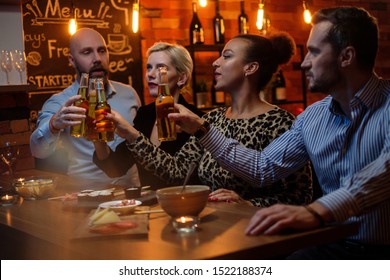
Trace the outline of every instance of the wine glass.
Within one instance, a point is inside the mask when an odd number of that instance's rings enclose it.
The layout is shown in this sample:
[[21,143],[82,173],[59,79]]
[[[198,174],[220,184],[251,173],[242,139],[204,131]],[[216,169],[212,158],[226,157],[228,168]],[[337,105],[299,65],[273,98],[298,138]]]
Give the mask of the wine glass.
[[6,73],[7,83],[8,84],[10,84],[9,77],[9,72],[11,72],[12,68],[12,62],[10,52],[2,49],[0,57],[1,65],[1,69]]
[[19,72],[20,78],[20,83],[23,84],[23,73],[26,69],[26,62],[25,55],[24,51],[20,50],[13,50],[11,53],[11,57],[14,68]]
[[14,169],[18,155],[19,155],[19,148],[16,142],[12,141],[8,141],[8,142],[3,143],[0,148],[0,157],[2,161],[6,164],[9,170],[9,174],[12,178],[14,174]]

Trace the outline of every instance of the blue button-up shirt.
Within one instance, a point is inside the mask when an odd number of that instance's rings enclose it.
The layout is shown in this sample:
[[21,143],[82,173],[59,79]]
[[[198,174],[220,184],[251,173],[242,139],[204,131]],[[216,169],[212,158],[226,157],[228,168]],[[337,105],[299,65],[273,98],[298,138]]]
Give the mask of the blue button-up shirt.
[[[69,165],[68,174],[76,178],[95,180],[101,185],[108,184],[133,185],[138,185],[139,181],[137,171],[135,167],[131,170],[126,175],[119,178],[110,178],[98,167],[92,161],[94,150],[94,143],[83,138],[77,138],[70,136],[70,127],[67,128],[59,134],[50,132],[49,123],[50,119],[70,97],[76,95],[78,90],[79,85],[77,81],[62,92],[54,95],[47,100],[39,114],[36,129],[33,133],[30,139],[30,148],[33,156],[39,158],[45,158],[53,153],[58,145],[62,145],[66,150],[69,156]],[[107,93],[107,101],[110,105],[112,109],[120,113],[128,122],[132,124],[137,111],[141,104],[139,97],[135,90],[130,86],[114,81],[110,81]],[[111,149],[115,150],[116,146],[124,140],[115,134],[115,140],[107,143]]]
[[350,103],[351,113],[351,120],[342,114],[337,102],[330,96],[310,106],[301,114],[297,118],[291,129],[274,141],[262,152],[246,149],[233,139],[226,139],[213,128],[201,140],[206,149],[208,149],[222,166],[260,187],[265,184],[279,179],[293,172],[303,165],[309,158],[312,163],[324,195],[317,201],[331,211],[336,221],[343,221],[348,220],[361,222],[359,232],[351,238],[365,243],[390,245],[390,81],[380,79],[374,74],[363,88],[358,92]]

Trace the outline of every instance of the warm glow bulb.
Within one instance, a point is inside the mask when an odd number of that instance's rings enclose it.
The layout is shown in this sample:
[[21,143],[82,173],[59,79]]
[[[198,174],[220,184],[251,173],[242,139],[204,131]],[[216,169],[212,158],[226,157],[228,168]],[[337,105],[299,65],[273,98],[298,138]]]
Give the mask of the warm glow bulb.
[[199,0],[199,5],[202,7],[206,7],[207,5],[207,0]]
[[303,14],[305,23],[310,24],[311,22],[311,14],[310,10],[306,9],[305,9]]
[[71,20],[70,18],[69,25],[69,32],[72,36],[75,32],[76,34],[77,28],[77,23],[75,19],[76,18],[72,18]]
[[139,5],[138,3],[134,3],[133,6],[132,23],[132,27],[133,33],[137,33],[139,28]]
[[259,7],[257,15],[257,20],[256,25],[258,29],[258,30],[262,30],[263,28],[264,15],[264,11],[263,4],[259,4]]

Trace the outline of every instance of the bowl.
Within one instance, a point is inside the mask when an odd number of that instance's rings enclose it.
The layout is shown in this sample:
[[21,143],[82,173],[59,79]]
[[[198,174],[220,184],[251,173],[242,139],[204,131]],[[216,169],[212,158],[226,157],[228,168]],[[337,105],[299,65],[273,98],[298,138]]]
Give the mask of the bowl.
[[124,190],[125,196],[128,199],[132,199],[139,198],[141,195],[141,187],[129,187]]
[[210,191],[210,187],[203,185],[187,185],[184,192],[181,194],[182,186],[176,186],[159,189],[156,192],[157,199],[161,208],[169,215],[172,217],[191,216],[198,216],[202,212],[206,205]]
[[136,207],[141,205],[143,203],[142,202],[137,200],[131,199],[125,199],[123,200],[118,200],[105,202],[100,204],[99,207],[103,209],[108,208],[121,215],[125,215],[134,212],[134,211]]
[[12,185],[17,193],[22,197],[28,200],[33,200],[46,198],[50,196],[56,188],[56,182],[55,178],[47,176],[48,177],[38,176],[34,176],[32,177],[20,178],[13,180]]

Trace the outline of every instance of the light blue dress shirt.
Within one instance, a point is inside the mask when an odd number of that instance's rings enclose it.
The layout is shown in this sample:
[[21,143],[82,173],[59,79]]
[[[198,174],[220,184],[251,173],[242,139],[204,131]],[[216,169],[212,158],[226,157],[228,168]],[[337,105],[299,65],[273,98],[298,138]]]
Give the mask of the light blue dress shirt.
[[[39,158],[45,158],[53,153],[57,146],[61,144],[66,150],[69,155],[69,165],[68,174],[76,178],[96,180],[99,185],[109,184],[132,185],[139,185],[139,181],[136,167],[130,169],[126,175],[118,178],[110,178],[99,168],[94,164],[92,160],[94,149],[93,142],[81,138],[77,138],[70,136],[70,127],[67,128],[59,134],[54,134],[50,131],[49,124],[50,119],[70,97],[76,95],[78,90],[79,85],[77,81],[62,92],[54,95],[47,100],[39,113],[37,123],[37,127],[30,138],[30,148],[33,156]],[[141,106],[140,98],[134,89],[130,86],[118,82],[110,81],[107,93],[107,100],[112,109],[120,113],[129,123],[133,124],[133,120],[139,107]],[[111,149],[115,150],[116,146],[124,140],[115,134],[115,140],[107,143]]]
[[297,118],[291,129],[279,137],[260,153],[254,150],[247,149],[234,140],[224,138],[214,127],[200,140],[222,166],[239,176],[260,187],[267,182],[278,180],[300,168],[307,160],[311,160],[318,178],[324,196],[316,200],[331,211],[336,221],[357,221],[361,223],[358,233],[350,238],[366,244],[385,244],[390,245],[390,81],[379,78],[374,74],[363,88],[358,92],[350,103],[352,118],[348,119],[340,110],[337,103],[329,96],[310,106],[301,114]]

